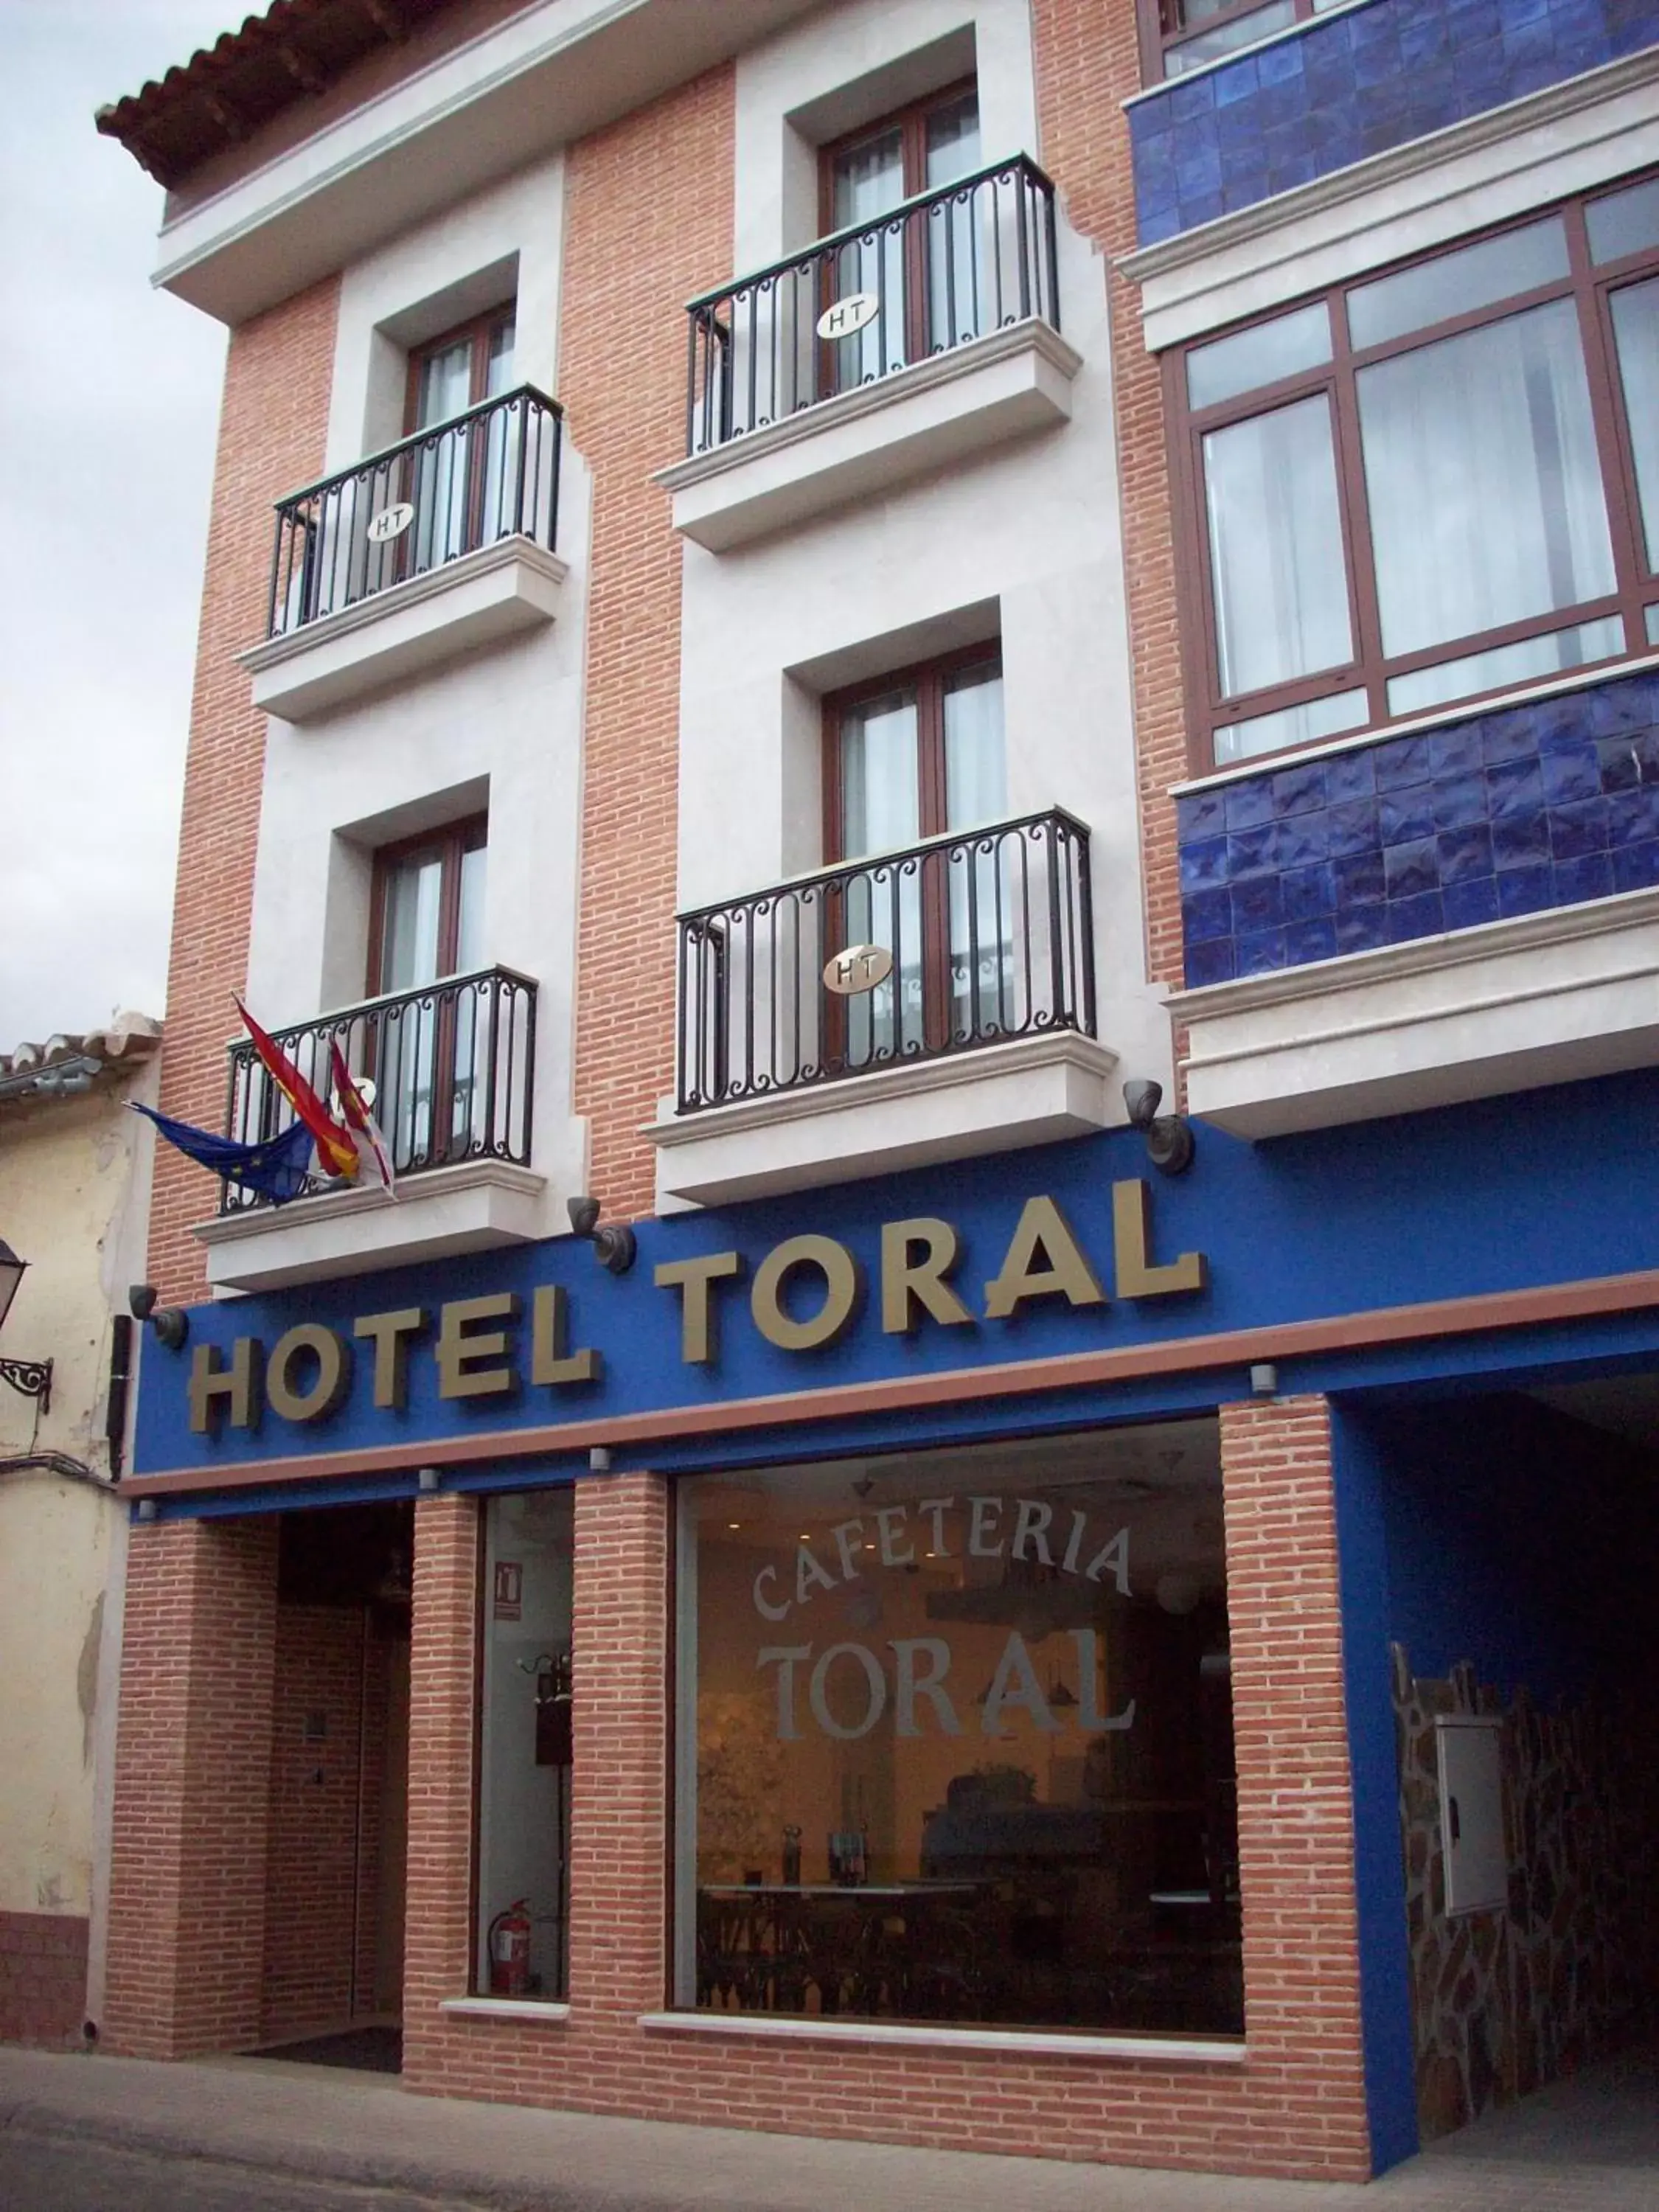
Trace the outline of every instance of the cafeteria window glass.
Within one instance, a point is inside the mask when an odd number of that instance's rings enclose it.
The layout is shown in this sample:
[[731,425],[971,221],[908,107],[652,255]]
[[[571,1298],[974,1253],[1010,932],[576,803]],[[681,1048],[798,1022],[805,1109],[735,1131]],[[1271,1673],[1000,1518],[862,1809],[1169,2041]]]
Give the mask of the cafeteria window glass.
[[681,1484],[678,1539],[675,2001],[701,2012],[1158,2034],[1243,2034],[1237,1802],[1218,1431],[1206,1419],[966,1449],[698,1476]]

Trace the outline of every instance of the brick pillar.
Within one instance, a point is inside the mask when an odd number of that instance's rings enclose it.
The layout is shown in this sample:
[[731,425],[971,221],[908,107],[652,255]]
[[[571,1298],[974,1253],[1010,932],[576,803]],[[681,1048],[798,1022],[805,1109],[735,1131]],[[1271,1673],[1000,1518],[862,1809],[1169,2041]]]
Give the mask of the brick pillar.
[[122,1692],[116,1759],[108,1967],[102,2032],[105,2047],[131,2055],[165,2058],[253,2046],[260,2033],[276,1601],[277,1528],[271,1516],[185,1521],[135,1529],[128,1553]]
[[469,1990],[478,1596],[478,1507],[471,1497],[450,1494],[420,1500],[415,1510],[404,1996],[404,2079],[410,2087],[441,2094],[445,2087],[441,2001]]
[[661,2008],[665,1997],[669,1686],[668,1533],[672,1492],[662,1479],[645,1474],[580,1481],[575,1491],[573,1679],[574,1743],[572,1812],[571,1988],[574,2025],[631,2028],[640,2012]]
[[1220,1419],[1238,1786],[1246,2023],[1251,2083],[1293,2129],[1304,2173],[1364,2179],[1371,2169],[1363,2067],[1352,1787],[1346,1721],[1329,1404],[1322,1397],[1224,1404]]

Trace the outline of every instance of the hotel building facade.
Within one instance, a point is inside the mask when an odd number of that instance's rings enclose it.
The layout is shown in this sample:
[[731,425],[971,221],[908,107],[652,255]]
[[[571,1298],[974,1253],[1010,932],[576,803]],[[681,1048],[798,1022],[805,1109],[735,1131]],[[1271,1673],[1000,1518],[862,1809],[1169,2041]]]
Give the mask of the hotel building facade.
[[155,1166],[149,1279],[188,1328],[144,1332],[135,1432],[102,2044],[173,2057],[396,2022],[412,2090],[1071,2159],[1354,2179],[1641,2031],[1659,1989],[1652,1688],[1642,1636],[1659,1547],[1659,11],[1650,0],[1245,0],[1217,8],[1110,0],[283,0],[99,119],[167,189],[156,281],[230,329],[185,792],[161,1103],[180,1120],[252,1140],[288,1112],[229,1016],[233,989],[325,1090],[333,1042],[374,1091],[397,1196],[327,1182],[272,1207],[168,1152]]

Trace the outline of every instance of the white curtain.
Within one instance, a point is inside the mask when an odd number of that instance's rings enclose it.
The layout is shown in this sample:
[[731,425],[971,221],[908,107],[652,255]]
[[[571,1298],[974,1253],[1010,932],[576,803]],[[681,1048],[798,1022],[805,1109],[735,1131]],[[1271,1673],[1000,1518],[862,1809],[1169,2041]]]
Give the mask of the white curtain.
[[1659,567],[1659,279],[1620,289],[1612,297],[1612,311],[1633,455],[1649,568]]
[[1328,398],[1322,393],[1205,435],[1203,449],[1219,676],[1223,696],[1237,696],[1351,659],[1352,638]]
[[1565,299],[1403,355],[1360,372],[1357,384],[1383,648],[1392,657],[1593,599],[1614,589],[1614,571],[1575,306]]

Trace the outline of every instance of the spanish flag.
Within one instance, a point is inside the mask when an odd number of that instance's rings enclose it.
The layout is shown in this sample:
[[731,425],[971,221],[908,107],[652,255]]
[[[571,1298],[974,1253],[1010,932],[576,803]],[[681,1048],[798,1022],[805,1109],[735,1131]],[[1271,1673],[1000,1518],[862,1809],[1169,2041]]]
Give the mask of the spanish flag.
[[275,1084],[289,1102],[296,1118],[309,1130],[315,1144],[319,1164],[325,1174],[347,1180],[356,1179],[360,1169],[360,1154],[349,1130],[335,1119],[317,1093],[274,1040],[249,1015],[239,998],[234,1000],[258,1057]]

